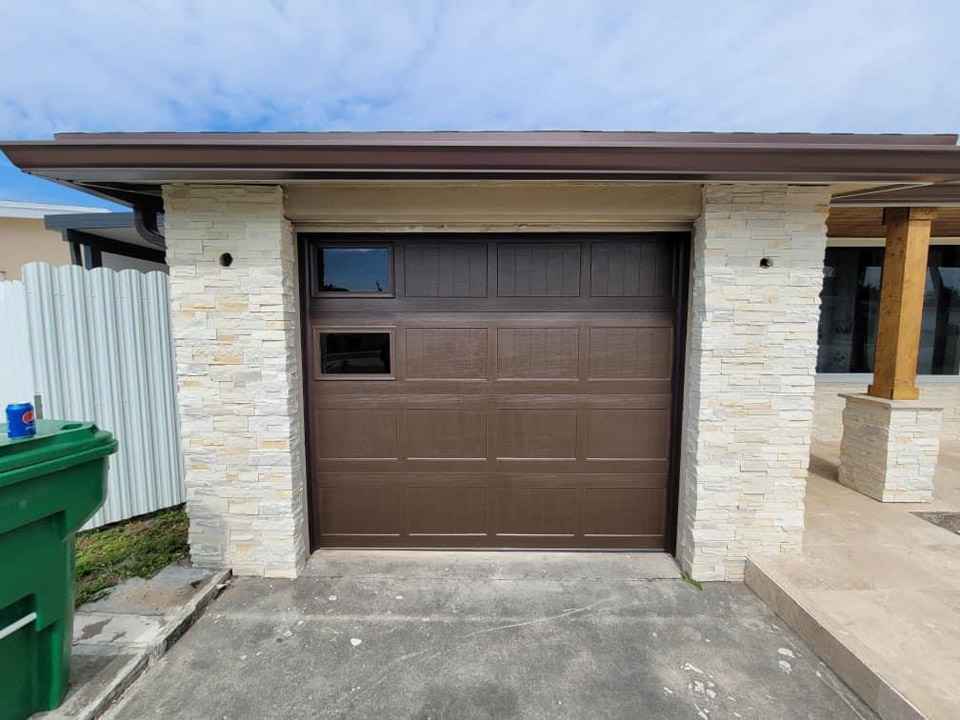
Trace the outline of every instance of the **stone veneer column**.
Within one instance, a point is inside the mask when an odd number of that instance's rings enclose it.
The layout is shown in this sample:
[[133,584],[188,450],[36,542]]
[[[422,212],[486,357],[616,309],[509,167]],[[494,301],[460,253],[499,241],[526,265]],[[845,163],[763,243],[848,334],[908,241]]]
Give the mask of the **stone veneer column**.
[[[170,278],[171,319],[177,365],[179,414],[181,419],[192,561],[204,567],[230,567],[239,574],[293,577],[299,573],[307,554],[304,448],[295,243],[292,228],[284,216],[283,190],[278,187],[203,185],[164,186],[165,230]],[[218,262],[223,252],[232,254],[233,263],[227,268]]]
[[882,502],[930,502],[933,498],[934,478],[939,450],[939,439],[942,426],[942,408],[922,401],[883,399],[864,394],[843,394],[846,404],[843,413],[843,429],[838,480],[844,485]]
[[[804,502],[814,399],[820,293],[822,287],[829,188],[774,184],[742,185],[704,185],[702,214],[696,224],[691,255],[691,274],[681,462],[678,555],[682,568],[697,580],[742,579],[746,553],[799,549],[804,521]],[[761,258],[769,258],[770,267],[761,267]]]

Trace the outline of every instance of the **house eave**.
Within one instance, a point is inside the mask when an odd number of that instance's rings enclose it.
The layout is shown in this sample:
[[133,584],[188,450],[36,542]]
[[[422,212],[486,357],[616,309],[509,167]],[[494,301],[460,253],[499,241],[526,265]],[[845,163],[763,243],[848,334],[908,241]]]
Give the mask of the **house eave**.
[[19,141],[0,143],[0,148],[18,168],[35,175],[103,193],[106,182],[118,198],[131,185],[141,186],[135,191],[155,195],[157,186],[169,183],[276,183],[333,180],[587,180],[681,182],[759,182],[897,184],[930,184],[960,181],[960,154],[956,135],[835,135],[830,134],[550,132],[510,133],[467,133],[161,133],[63,134],[50,141]]

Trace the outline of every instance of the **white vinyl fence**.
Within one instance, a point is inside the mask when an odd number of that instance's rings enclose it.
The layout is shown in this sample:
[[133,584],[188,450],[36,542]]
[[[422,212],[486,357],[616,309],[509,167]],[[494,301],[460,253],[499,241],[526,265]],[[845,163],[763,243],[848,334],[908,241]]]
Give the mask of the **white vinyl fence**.
[[44,418],[94,421],[101,428],[113,432],[119,442],[118,454],[111,456],[106,503],[85,526],[85,530],[183,503],[185,494],[176,407],[176,382],[169,322],[167,275],[159,272],[145,273],[136,270],[84,269],[78,266],[53,267],[44,263],[30,263],[22,269],[22,283],[1,283],[21,288],[19,301],[16,287],[9,287],[0,292],[0,320],[14,335],[20,321],[10,319],[15,311],[25,318],[32,369],[32,392],[11,390],[3,380],[3,398],[31,399],[34,393],[41,397]]
[[0,282],[0,352],[0,413],[9,403],[22,402],[33,402],[34,388],[26,310],[25,290],[22,282],[17,281]]

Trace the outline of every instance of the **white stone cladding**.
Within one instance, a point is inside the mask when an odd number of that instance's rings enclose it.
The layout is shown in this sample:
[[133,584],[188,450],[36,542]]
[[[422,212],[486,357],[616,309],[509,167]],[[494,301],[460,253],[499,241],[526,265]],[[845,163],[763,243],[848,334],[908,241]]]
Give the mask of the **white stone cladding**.
[[[283,191],[279,186],[168,185],[164,187],[165,229],[170,280],[171,319],[177,367],[179,409],[182,426],[192,561],[204,567],[229,567],[239,574],[293,577],[299,573],[307,554],[302,378],[300,364],[296,254],[292,228],[285,218]],[[233,264],[224,268],[218,261],[223,252],[232,254]]]
[[[846,403],[844,397],[848,394],[864,394],[873,376],[865,374],[860,376],[820,374],[817,378],[814,424],[814,442],[839,445],[842,433],[842,413]],[[917,378],[920,400],[943,408],[942,429],[940,433],[940,446],[956,445],[960,440],[960,377],[940,375],[922,375]]]
[[939,450],[943,408],[921,401],[889,400],[862,394],[844,394],[846,404],[843,411],[843,429],[838,479],[840,483],[875,499],[886,502],[930,502],[933,498],[934,478]]
[[[747,553],[769,553],[800,548],[814,398],[817,334],[826,240],[825,222],[830,194],[829,187],[776,185],[717,184],[704,186],[702,215],[695,224],[691,261],[678,528],[678,557],[685,572],[697,580],[741,580]],[[769,258],[770,267],[761,267],[761,258]]]

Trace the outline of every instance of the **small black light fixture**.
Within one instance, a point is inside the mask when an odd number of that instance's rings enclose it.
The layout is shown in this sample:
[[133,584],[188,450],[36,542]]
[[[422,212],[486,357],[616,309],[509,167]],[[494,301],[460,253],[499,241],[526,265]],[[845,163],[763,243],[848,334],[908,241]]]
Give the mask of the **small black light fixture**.
[[219,264],[223,267],[230,267],[233,261],[233,257],[229,252],[225,252],[219,256]]
[[773,260],[768,257],[762,257],[759,262],[759,266],[765,269],[769,268],[773,266]]

